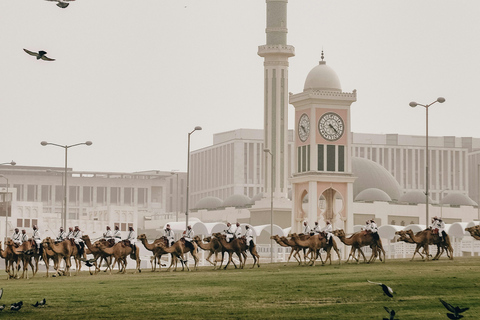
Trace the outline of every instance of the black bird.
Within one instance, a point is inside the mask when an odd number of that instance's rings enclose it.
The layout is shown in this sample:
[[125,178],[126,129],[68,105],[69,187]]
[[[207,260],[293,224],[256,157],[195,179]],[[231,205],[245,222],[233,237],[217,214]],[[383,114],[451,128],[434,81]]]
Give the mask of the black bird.
[[31,305],[34,307],[38,307],[39,306],[39,302],[38,301],[34,304]]
[[384,308],[390,316],[389,318],[383,318],[383,320],[398,320],[394,318],[396,313],[395,312],[393,309],[391,311],[388,307],[384,307]]
[[5,305],[0,305],[0,311],[3,311],[5,309]]
[[55,61],[55,59],[48,58],[46,55],[48,53],[42,50],[37,53],[38,52],[33,52],[29,50],[25,49],[22,49],[28,54],[34,56],[38,59],[37,60],[41,59],[47,61]]
[[389,297],[393,298],[393,293],[394,293],[392,289],[388,286],[382,283],[378,283],[367,280],[370,283],[375,284],[381,286],[384,293],[386,295]]
[[448,318],[451,319],[460,319],[464,317],[464,316],[460,314],[470,309],[468,308],[469,307],[465,308],[454,307],[450,304],[446,302],[441,299],[438,300],[445,306],[445,308],[449,311],[453,313],[447,313]]
[[23,304],[23,301],[22,301],[15,303],[11,304],[10,309],[10,310],[14,311],[18,311],[22,308]]
[[61,8],[65,8],[69,6],[69,3],[64,2],[67,1],[73,1],[71,0],[45,0],[48,1],[57,2],[57,4],[56,5]]
[[2,298],[3,294],[3,288],[0,288],[0,300]]
[[44,306],[46,303],[46,299],[44,298],[43,300],[39,302],[39,304],[40,306]]
[[95,266],[90,263],[90,262],[86,261],[85,264],[87,267],[92,267]]

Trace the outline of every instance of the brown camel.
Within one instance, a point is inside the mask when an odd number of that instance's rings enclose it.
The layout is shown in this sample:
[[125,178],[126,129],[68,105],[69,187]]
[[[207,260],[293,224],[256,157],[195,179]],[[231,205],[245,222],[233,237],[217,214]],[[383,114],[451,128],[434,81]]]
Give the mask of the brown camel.
[[152,272],[156,271],[156,267],[157,263],[161,266],[160,261],[162,255],[166,254],[166,253],[161,247],[155,246],[155,244],[161,241],[165,243],[166,244],[168,240],[164,237],[157,239],[153,242],[149,244],[145,234],[141,234],[136,238],[141,241],[145,248],[153,253],[153,259],[151,260],[152,268]]
[[406,230],[406,234],[416,243],[424,246],[428,261],[429,257],[429,250],[428,246],[433,244],[437,246],[437,255],[431,260],[438,260],[441,255],[444,251],[441,249],[446,249],[449,259],[453,261],[453,250],[448,234],[444,238],[442,242],[441,238],[437,235],[430,229],[426,229],[416,234],[414,234],[412,230]]
[[321,259],[322,265],[327,261],[330,260],[330,264],[332,263],[331,254],[331,250],[333,247],[339,258],[339,265],[341,262],[341,260],[339,252],[333,238],[331,243],[327,242],[327,239],[321,234],[317,234],[313,236],[303,237],[304,239],[299,235],[295,234],[291,234],[291,238],[298,246],[310,249],[309,250],[310,256],[310,263],[315,267],[315,262],[318,257],[322,258],[321,257],[320,250],[323,249],[327,252],[327,257],[325,262]]
[[48,243],[43,239],[42,244],[43,248],[42,257],[45,263],[46,269],[46,275],[47,279],[49,277],[49,273],[50,261],[51,259],[53,262],[53,267],[57,274],[58,274],[59,271],[58,271],[60,263],[60,259],[61,259],[60,255],[56,253],[52,250],[49,248]]
[[480,225],[477,225],[477,226],[466,228],[465,227],[465,231],[468,231],[474,239],[479,240],[480,240]]
[[71,270],[70,272],[71,264],[71,258],[73,255],[76,265],[76,274],[78,275],[80,271],[81,267],[81,257],[78,251],[77,246],[73,243],[73,239],[67,239],[61,242],[55,243],[54,240],[48,237],[43,240],[48,244],[48,248],[59,255],[65,262],[65,268],[64,273],[71,276]]
[[211,244],[216,251],[215,258],[215,265],[217,264],[218,260],[218,253],[221,253],[222,257],[220,261],[221,262],[219,267],[216,269],[221,269],[224,261],[225,252],[227,252],[227,251],[221,244],[218,238],[217,238],[213,236],[210,236],[206,237],[202,240],[204,241]]
[[6,261],[6,263],[8,258],[8,269],[11,270],[7,279],[10,278],[18,278],[18,271],[20,270],[22,258],[22,254],[21,249],[15,245],[15,244],[12,239],[8,238],[7,239],[5,243],[6,249],[5,248]]
[[[20,268],[20,261],[22,262],[23,268],[22,276],[19,278],[24,278],[28,279],[28,265],[30,265],[34,276],[36,272],[35,267],[32,262],[32,258],[37,249],[37,246],[32,244],[32,239],[25,241],[17,247],[15,245],[11,239],[7,239],[6,244],[16,257],[17,261],[17,271],[16,273],[17,275]],[[37,266],[38,268],[38,261]]]
[[[96,242],[94,246],[98,248],[106,254],[114,257],[115,259],[113,265],[117,264],[119,269],[119,273],[126,274],[127,258],[129,255],[131,259],[136,261],[136,268],[134,272],[141,272],[140,265],[141,262],[139,254],[139,250],[137,250],[133,254],[133,250],[130,245],[125,245],[122,241],[117,243],[112,247],[107,247],[106,243],[100,242]],[[110,275],[112,271],[110,268]]]
[[[15,268],[15,263],[19,263],[19,258],[6,243],[5,248],[6,246],[5,250],[3,250],[1,244],[2,243],[0,240],[0,255],[5,261],[5,271],[7,275],[7,280],[11,278],[15,278],[16,277]],[[11,238],[7,238],[7,242],[9,240],[13,243],[10,239]]]
[[169,247],[167,247],[165,241],[160,241],[157,243],[155,243],[155,246],[159,247],[164,250],[164,252],[172,254],[172,260],[170,265],[166,271],[170,271],[171,267],[175,262],[175,267],[173,271],[176,271],[177,267],[177,257],[181,261],[182,265],[182,270],[183,272],[186,265],[188,271],[190,271],[187,262],[187,255],[189,251],[194,259],[194,270],[197,270],[198,263],[199,259],[197,253],[197,244],[194,242],[190,243],[194,246],[190,246],[184,238],[182,238],[177,241]]
[[[351,250],[346,262],[348,262],[351,256],[359,263],[360,253],[363,257],[365,263],[367,260],[361,248],[365,246],[369,246],[372,247],[372,255],[368,262],[373,262],[375,259],[378,251],[379,256],[381,261],[385,262],[385,252],[382,245],[380,239],[376,240],[372,233],[367,232],[358,232],[354,234],[347,238],[343,229],[338,229],[332,233],[339,238],[345,245],[351,246]],[[355,251],[358,250],[358,258],[355,258]],[[382,258],[382,252],[383,254],[383,261]]]
[[234,265],[236,269],[237,267],[232,258],[234,252],[238,257],[240,262],[239,264],[240,268],[244,268],[246,258],[246,254],[243,248],[247,249],[246,248],[246,247],[240,243],[243,240],[236,238],[233,239],[229,242],[226,241],[226,235],[219,233],[214,233],[213,236],[218,239],[222,246],[225,248],[226,252],[228,252],[229,256],[228,262],[224,268],[225,269],[226,269],[231,261]]
[[410,238],[404,230],[402,230],[400,231],[395,232],[396,235],[399,235],[399,239],[398,237],[397,242],[399,241],[403,241],[407,243],[416,244],[416,249],[415,250],[412,258],[411,261],[413,261],[416,254],[417,252],[421,257],[423,261],[424,257],[420,252],[420,249],[423,249],[423,253],[425,254],[425,247],[420,244],[417,244]]
[[[218,259],[218,253],[222,253],[222,262],[223,264],[224,252],[223,248],[221,245],[218,241],[211,241],[211,237],[208,242],[204,243],[200,237],[195,235],[194,239],[193,239],[201,249],[209,252],[208,257],[205,259],[214,266],[215,271]],[[210,261],[210,257],[215,254],[215,258],[214,262]]]
[[290,247],[291,249],[290,254],[285,265],[287,265],[292,256],[296,259],[299,265],[303,264],[302,263],[302,259],[299,252],[303,251],[304,257],[304,264],[306,264],[306,248],[296,245],[294,241],[283,236],[281,237],[277,236],[279,235],[275,235],[270,237],[272,239],[276,241],[280,246],[285,247]]
[[[90,252],[86,251],[87,255],[89,253],[93,255],[95,260],[95,274],[97,274],[100,270],[101,264],[102,266],[102,261],[105,261],[106,265],[106,269],[103,271],[106,272],[108,270],[112,271],[112,258],[110,254],[107,254],[96,246],[95,245],[96,242],[92,244],[90,239],[88,235],[83,235],[81,239],[85,242],[86,246]],[[108,247],[106,240],[104,244]],[[98,240],[102,243],[104,241]]]

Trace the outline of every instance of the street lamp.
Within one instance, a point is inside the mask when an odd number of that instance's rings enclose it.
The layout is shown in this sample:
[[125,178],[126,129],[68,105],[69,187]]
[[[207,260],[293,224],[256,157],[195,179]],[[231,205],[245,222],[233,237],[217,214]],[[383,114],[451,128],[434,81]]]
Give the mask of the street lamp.
[[8,164],[14,166],[16,165],[16,162],[12,160],[11,162],[0,163],[0,165],[4,165]]
[[65,158],[64,181],[64,196],[63,217],[63,227],[65,231],[67,227],[66,225],[67,215],[67,158],[67,151],[69,148],[81,145],[85,145],[89,146],[92,145],[92,141],[88,141],[71,145],[61,145],[53,143],[50,143],[46,141],[42,141],[41,144],[43,146],[51,145],[63,148],[65,149]]
[[[270,150],[270,149],[267,148],[263,150],[264,152],[270,154],[271,158],[271,192],[270,196],[271,198],[270,217],[270,222],[271,226],[270,227],[271,237],[274,237],[273,236],[273,202],[274,174],[274,159],[273,155]],[[273,263],[273,239],[271,238],[271,249],[270,247],[271,255],[271,263]]]
[[190,158],[190,137],[192,133],[198,130],[202,130],[202,127],[198,126],[196,126],[192,131],[188,133],[188,147],[187,166],[187,175],[186,194],[186,225],[185,230],[187,230],[188,226],[188,220],[189,202],[189,172],[190,166],[189,168]]
[[179,212],[178,214],[179,202],[178,204],[179,198],[179,189],[178,191],[179,183],[178,170],[172,170],[171,174],[174,175],[176,175],[176,198],[175,203],[176,218],[176,222],[178,222],[178,218]]
[[6,192],[3,199],[6,205],[5,212],[6,216],[5,229],[5,242],[7,237],[7,236],[8,214],[8,204],[6,200],[7,200],[7,194],[9,190],[9,183],[8,178],[3,175],[0,175],[0,178],[2,178],[6,179]]
[[445,102],[445,98],[439,96],[436,100],[429,104],[425,105],[414,102],[413,101],[409,103],[410,107],[415,108],[413,107],[420,106],[425,107],[426,113],[426,170],[426,183],[425,181],[426,189],[426,193],[425,191],[426,199],[426,226],[428,226],[429,216],[429,164],[428,131],[428,108],[432,105],[437,102],[441,103]]

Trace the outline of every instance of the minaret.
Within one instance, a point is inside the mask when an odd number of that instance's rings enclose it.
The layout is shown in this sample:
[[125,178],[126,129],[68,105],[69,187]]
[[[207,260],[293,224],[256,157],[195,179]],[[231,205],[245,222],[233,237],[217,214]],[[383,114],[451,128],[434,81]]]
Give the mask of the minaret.
[[[266,45],[258,46],[258,55],[264,58],[264,148],[269,149],[273,157],[274,176],[273,177],[273,189],[274,199],[283,199],[287,198],[288,168],[289,164],[288,153],[288,105],[289,101],[288,92],[288,58],[295,55],[293,46],[287,45],[287,6],[288,0],[266,0],[267,8]],[[265,171],[264,179],[265,183],[264,196],[270,197],[272,185],[271,184],[272,161],[269,154],[265,152]]]

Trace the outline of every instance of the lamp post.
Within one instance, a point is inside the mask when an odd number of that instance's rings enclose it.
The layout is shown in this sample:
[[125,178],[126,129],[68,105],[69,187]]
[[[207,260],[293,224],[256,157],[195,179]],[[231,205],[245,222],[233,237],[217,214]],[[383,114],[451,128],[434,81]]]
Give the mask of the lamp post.
[[54,143],[50,143],[46,141],[42,141],[41,144],[43,146],[51,145],[59,147],[64,148],[65,152],[65,158],[64,181],[64,196],[63,217],[63,227],[65,231],[67,227],[66,225],[67,215],[67,203],[68,205],[67,198],[67,161],[68,157],[67,156],[67,151],[69,148],[81,145],[85,145],[89,146],[92,145],[92,141],[88,141],[71,145],[61,145]]
[[12,160],[11,162],[0,163],[0,165],[7,165],[8,164],[14,166],[16,165],[16,162]]
[[187,166],[187,175],[186,194],[186,225],[185,230],[187,230],[188,226],[188,220],[189,202],[189,172],[190,166],[189,168],[190,158],[190,137],[192,133],[198,130],[202,130],[202,127],[198,126],[196,126],[192,131],[188,133],[188,147]]
[[175,204],[176,218],[176,222],[178,222],[179,202],[178,204],[179,198],[179,194],[178,189],[179,183],[178,170],[172,170],[171,174],[174,175],[176,175],[176,197]]
[[6,179],[6,192],[4,196],[4,202],[6,205],[5,212],[6,216],[5,223],[5,240],[3,241],[6,241],[7,235],[8,229],[7,231],[8,219],[8,204],[6,200],[7,200],[7,194],[9,190],[9,183],[8,178],[3,175],[0,175],[0,177]]
[[436,100],[429,104],[425,105],[414,102],[413,101],[409,103],[410,107],[415,108],[413,107],[420,106],[425,107],[426,113],[426,170],[426,179],[425,183],[426,189],[425,196],[426,194],[426,226],[428,225],[429,217],[429,158],[428,137],[428,110],[430,106],[437,102],[441,103],[445,102],[445,98],[439,96]]
[[[270,216],[270,227],[271,237],[273,236],[273,203],[274,175],[274,159],[273,155],[270,150],[270,149],[267,148],[263,150],[264,152],[270,154],[271,158],[271,190],[270,195],[271,199]],[[271,255],[271,263],[273,263],[273,239],[271,238],[271,249],[270,247]]]

